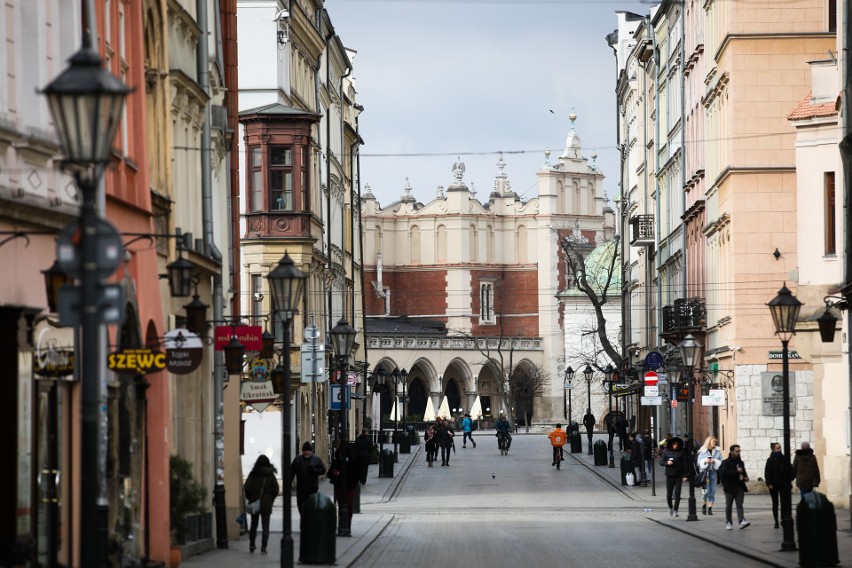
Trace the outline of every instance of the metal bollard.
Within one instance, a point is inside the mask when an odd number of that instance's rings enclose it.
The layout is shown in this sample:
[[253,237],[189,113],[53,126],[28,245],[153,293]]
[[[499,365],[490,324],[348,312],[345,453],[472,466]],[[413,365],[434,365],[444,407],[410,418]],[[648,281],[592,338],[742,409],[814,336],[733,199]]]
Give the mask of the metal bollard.
[[333,564],[336,560],[336,525],[337,515],[333,501],[327,496],[321,493],[315,493],[309,497],[302,507],[300,523],[300,539],[299,562],[305,564]]

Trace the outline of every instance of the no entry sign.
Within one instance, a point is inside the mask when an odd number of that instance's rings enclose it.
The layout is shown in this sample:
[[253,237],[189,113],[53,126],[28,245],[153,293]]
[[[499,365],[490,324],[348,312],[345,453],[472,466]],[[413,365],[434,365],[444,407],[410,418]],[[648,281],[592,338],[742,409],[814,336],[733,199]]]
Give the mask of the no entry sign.
[[657,373],[653,371],[645,372],[644,379],[645,385],[650,386],[656,386],[658,383],[658,377]]

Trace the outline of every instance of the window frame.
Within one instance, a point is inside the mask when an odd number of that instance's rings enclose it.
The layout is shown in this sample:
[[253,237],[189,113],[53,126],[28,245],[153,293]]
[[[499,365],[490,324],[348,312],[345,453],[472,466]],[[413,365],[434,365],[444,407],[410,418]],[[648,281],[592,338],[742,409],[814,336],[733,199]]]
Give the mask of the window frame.
[[496,324],[496,312],[494,302],[495,297],[494,288],[495,283],[491,280],[484,280],[479,282],[479,315],[480,325],[492,325]]
[[824,211],[824,255],[828,256],[837,254],[837,244],[836,231],[837,227],[836,210],[836,181],[835,172],[824,172],[823,189]]
[[[269,156],[268,192],[269,196],[268,209],[271,212],[288,211],[293,211],[295,207],[294,198],[294,146],[293,144],[269,144],[267,148]],[[283,150],[286,157],[284,163],[276,163],[273,159],[274,151]],[[278,190],[273,183],[273,179],[278,175],[282,176],[283,184],[283,188]],[[278,200],[284,200],[279,207]]]

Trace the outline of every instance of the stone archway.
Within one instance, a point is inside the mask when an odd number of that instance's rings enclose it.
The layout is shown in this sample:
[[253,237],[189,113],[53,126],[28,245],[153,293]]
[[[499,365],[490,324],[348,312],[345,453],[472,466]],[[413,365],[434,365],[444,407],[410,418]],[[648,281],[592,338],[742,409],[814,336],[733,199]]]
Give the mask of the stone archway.
[[407,416],[420,416],[416,421],[422,421],[422,417],[425,411],[428,395],[425,383],[421,378],[417,377],[412,380],[408,386],[408,401],[406,410]]

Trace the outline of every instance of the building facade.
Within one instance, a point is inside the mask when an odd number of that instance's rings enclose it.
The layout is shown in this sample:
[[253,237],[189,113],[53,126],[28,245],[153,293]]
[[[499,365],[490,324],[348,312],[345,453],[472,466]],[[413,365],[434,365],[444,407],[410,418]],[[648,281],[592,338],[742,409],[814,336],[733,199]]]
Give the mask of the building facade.
[[[615,232],[613,212],[606,203],[602,172],[585,157],[573,124],[563,152],[553,164],[548,160],[538,172],[538,195],[525,202],[512,190],[502,155],[498,160],[493,190],[484,204],[478,200],[464,180],[465,166],[459,159],[452,167],[453,180],[427,203],[418,202],[408,185],[399,201],[382,208],[368,188],[361,205],[365,236],[365,296],[369,358],[375,369],[405,369],[408,373],[405,391],[410,402],[404,412],[422,421],[428,402],[437,410],[445,400],[450,412],[471,409],[479,396],[483,419],[495,418],[503,411],[520,423],[549,424],[567,419],[564,373],[568,365],[596,364],[594,346],[581,346],[577,330],[589,325],[590,305],[573,295],[561,240],[572,237],[592,250],[611,241]],[[601,415],[603,394],[595,392],[595,415]],[[382,398],[382,416],[389,414],[393,397]],[[617,287],[610,304],[619,306]],[[619,331],[617,322],[609,324],[614,336]],[[573,393],[579,396],[585,392],[580,387]]]

